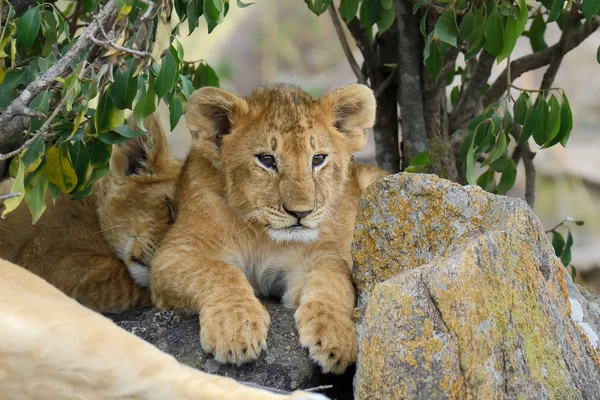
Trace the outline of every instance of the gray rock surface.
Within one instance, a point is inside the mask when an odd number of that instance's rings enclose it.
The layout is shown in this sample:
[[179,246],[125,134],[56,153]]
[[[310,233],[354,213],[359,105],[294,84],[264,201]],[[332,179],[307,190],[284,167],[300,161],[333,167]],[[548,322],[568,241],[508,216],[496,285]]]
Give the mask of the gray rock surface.
[[353,273],[359,293],[359,357],[355,382],[355,398],[360,399],[500,399],[600,399],[600,358],[598,354],[598,304],[590,302],[580,293],[557,258],[538,219],[523,201],[489,194],[477,188],[460,186],[430,175],[400,174],[385,179],[370,187],[361,201],[353,248],[355,263]]
[[318,386],[322,383],[321,373],[310,359],[306,350],[300,347],[298,336],[294,323],[293,310],[287,309],[275,302],[267,300],[264,303],[271,316],[271,326],[267,342],[268,348],[257,361],[240,366],[221,364],[202,350],[199,341],[199,325],[197,315],[183,314],[170,311],[159,311],[151,309],[136,310],[108,316],[119,326],[151,343],[163,351],[172,355],[182,363],[209,373],[225,376],[244,382],[252,382],[266,387],[290,391]]

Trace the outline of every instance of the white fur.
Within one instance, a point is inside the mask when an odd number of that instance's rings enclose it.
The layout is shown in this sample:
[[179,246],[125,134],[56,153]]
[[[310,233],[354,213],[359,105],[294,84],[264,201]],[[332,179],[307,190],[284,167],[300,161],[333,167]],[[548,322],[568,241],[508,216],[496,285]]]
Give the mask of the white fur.
[[319,229],[299,228],[289,228],[287,229],[267,229],[267,233],[271,239],[278,243],[289,242],[298,242],[308,244],[313,243],[317,241],[319,236]]
[[134,243],[135,243],[135,238],[130,238],[127,243],[124,252],[124,257],[122,258],[126,263],[128,271],[130,275],[137,284],[142,287],[150,288],[150,272],[148,267],[132,261],[128,261],[132,255],[130,253]]
[[150,288],[150,272],[148,267],[137,263],[131,262],[127,264],[127,266],[129,272],[134,281],[141,287]]

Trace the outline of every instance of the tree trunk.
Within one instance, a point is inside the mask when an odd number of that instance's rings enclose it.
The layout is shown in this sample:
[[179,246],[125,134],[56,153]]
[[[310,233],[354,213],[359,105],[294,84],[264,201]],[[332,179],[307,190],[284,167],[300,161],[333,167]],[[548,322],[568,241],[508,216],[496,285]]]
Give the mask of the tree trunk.
[[421,71],[423,47],[423,39],[420,35],[418,18],[414,16],[408,6],[402,1],[396,1],[395,6],[399,35],[397,50],[400,55],[398,62],[399,74],[398,100],[400,106],[402,134],[402,167],[406,168],[414,156],[426,150],[427,129],[421,84]]

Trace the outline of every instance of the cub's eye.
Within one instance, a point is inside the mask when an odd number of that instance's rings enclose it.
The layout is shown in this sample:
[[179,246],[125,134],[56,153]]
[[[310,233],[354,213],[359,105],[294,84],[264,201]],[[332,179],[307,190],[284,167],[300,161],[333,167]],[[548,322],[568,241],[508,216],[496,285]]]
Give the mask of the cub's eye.
[[275,169],[276,165],[274,156],[267,154],[260,154],[256,156],[260,163],[267,168],[271,169]]
[[322,154],[318,154],[314,156],[313,155],[312,163],[313,167],[318,167],[322,165],[325,161],[327,157],[327,155]]

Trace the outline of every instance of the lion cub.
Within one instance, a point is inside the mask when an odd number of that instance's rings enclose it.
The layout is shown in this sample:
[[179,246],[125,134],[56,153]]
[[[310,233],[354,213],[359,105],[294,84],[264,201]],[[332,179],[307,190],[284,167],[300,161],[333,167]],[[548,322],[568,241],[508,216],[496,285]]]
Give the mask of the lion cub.
[[[84,305],[99,312],[117,312],[138,306],[150,304],[148,267],[155,250],[174,218],[171,201],[182,163],[173,157],[167,145],[166,138],[156,115],[152,115],[143,122],[149,133],[114,147],[108,175],[95,183],[92,195],[80,201],[71,200],[68,196],[60,196],[53,207],[48,195],[48,208],[35,226],[31,226],[31,218],[26,207],[21,206],[0,221],[0,257],[19,265],[43,278]],[[135,125],[131,118],[128,124]]]
[[350,273],[352,262],[350,250],[361,189],[386,174],[375,167],[359,166],[353,163],[351,154],[361,149],[367,141],[366,129],[374,126],[376,103],[372,91],[364,85],[351,85],[334,91],[318,99],[293,86],[275,85],[259,88],[245,98],[214,88],[204,88],[196,91],[190,98],[186,116],[189,128],[196,140],[185,164],[177,187],[178,217],[152,260],[151,279],[153,300],[157,306],[189,309],[199,311],[201,345],[219,361],[240,364],[256,358],[265,347],[270,316],[254,294],[254,290],[266,295],[281,296],[285,306],[297,308],[295,316],[301,342],[325,372],[341,373],[357,359],[357,337],[353,317],[355,295]]

